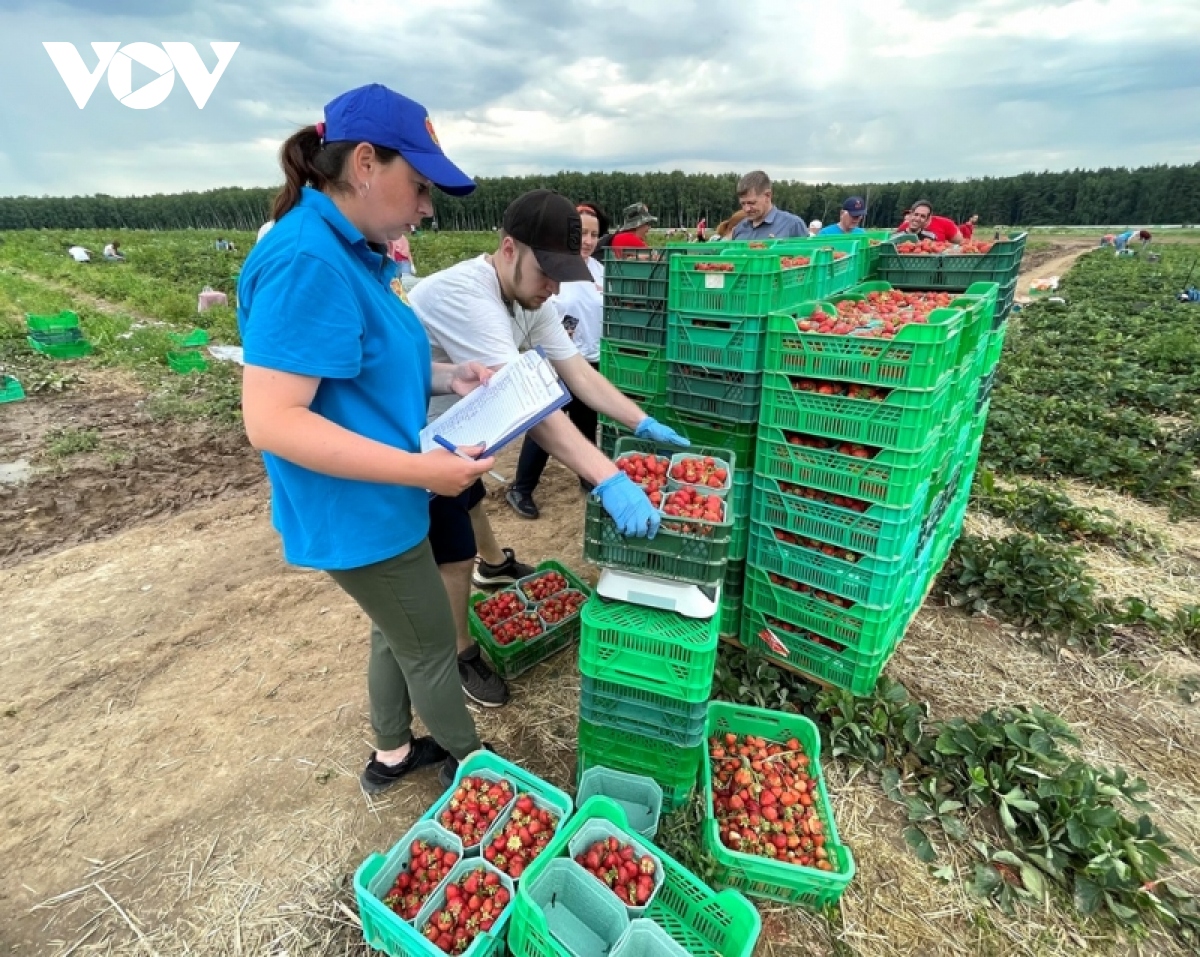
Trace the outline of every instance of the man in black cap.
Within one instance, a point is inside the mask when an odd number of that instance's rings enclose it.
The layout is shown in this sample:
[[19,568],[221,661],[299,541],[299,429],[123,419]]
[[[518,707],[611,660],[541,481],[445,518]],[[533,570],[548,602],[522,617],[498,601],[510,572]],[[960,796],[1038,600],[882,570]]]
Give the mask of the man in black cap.
[[[684,446],[688,441],[649,416],[597,372],[577,351],[548,298],[557,293],[561,282],[592,281],[581,255],[582,222],[573,202],[551,190],[535,190],[518,197],[505,211],[498,250],[460,263],[424,279],[410,293],[412,304],[428,335],[435,361],[476,361],[496,370],[533,348],[540,346],[574,397],[646,438]],[[512,549],[500,549],[480,505],[486,493],[481,482],[458,498],[433,498],[429,538],[459,626],[460,669],[466,694],[484,706],[500,706],[509,696],[502,680],[487,668],[467,632],[467,607],[472,581],[481,586],[505,584],[534,571],[516,560]],[[593,486],[599,500],[625,535],[654,535],[660,519],[646,495],[560,412],[555,412],[528,433],[543,448]],[[431,416],[441,415],[457,398],[436,397],[430,405]],[[472,575],[476,554],[480,560]]]

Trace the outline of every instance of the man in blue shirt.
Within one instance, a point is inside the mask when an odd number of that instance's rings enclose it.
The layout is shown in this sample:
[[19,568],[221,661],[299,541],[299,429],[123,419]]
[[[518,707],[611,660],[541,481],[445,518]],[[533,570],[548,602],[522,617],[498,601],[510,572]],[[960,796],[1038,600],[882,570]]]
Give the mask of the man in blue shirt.
[[795,215],[777,208],[773,205],[771,181],[764,171],[754,171],[744,175],[739,181],[737,191],[740,207],[747,217],[733,229],[729,239],[733,241],[778,238],[806,237],[810,234],[803,221]]
[[866,232],[861,226],[866,214],[866,203],[861,197],[851,196],[842,205],[838,222],[829,225],[820,230],[818,235],[840,235]]

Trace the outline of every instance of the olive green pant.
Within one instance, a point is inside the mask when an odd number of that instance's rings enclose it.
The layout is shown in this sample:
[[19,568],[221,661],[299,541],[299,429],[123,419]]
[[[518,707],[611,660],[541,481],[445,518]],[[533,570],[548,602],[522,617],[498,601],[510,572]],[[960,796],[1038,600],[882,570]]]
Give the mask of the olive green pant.
[[391,559],[355,569],[329,572],[334,581],[355,600],[372,621],[368,679],[371,720],[378,750],[394,750],[411,741],[412,713],[414,709],[438,743],[459,760],[481,747],[472,716],[467,709],[458,670],[455,626],[450,605],[427,538],[409,551]]

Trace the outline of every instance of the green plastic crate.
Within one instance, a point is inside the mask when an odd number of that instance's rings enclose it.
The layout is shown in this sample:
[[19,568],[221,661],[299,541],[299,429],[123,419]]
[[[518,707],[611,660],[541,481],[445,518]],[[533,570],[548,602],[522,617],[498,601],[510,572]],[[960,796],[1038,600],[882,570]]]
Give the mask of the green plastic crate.
[[710,704],[707,737],[719,737],[728,733],[753,735],[783,745],[793,737],[799,740],[810,762],[809,769],[817,787],[816,809],[824,827],[826,840],[825,847],[832,869],[828,871],[791,864],[729,849],[720,840],[718,823],[713,814],[712,762],[706,747],[704,759],[705,817],[702,835],[704,845],[716,862],[715,884],[720,887],[737,889],[751,897],[817,908],[835,905],[855,875],[855,863],[849,848],[841,843],[820,763],[820,734],[813,722],[802,716],[722,702]]
[[982,367],[983,374],[986,375],[994,370],[998,365],[1002,352],[1007,330],[1007,324],[1002,324],[990,332]]
[[753,463],[757,431],[757,423],[733,425],[685,409],[671,408],[665,415],[673,427],[691,441],[694,446],[724,447],[734,452],[739,463]]
[[991,250],[984,254],[958,254],[948,253],[941,256],[941,272],[940,281],[944,289],[965,288],[976,282],[994,282],[1003,287],[1017,279],[1027,239],[1027,232],[1010,234],[1007,238],[994,242]]
[[32,337],[26,338],[29,345],[36,351],[55,359],[64,360],[78,359],[91,354],[93,350],[92,344],[85,339],[70,342],[49,344],[43,343]]
[[758,475],[895,508],[905,508],[915,503],[939,456],[942,440],[940,431],[924,449],[910,452],[883,450],[870,460],[844,455],[832,449],[807,448],[788,444],[782,430],[762,426],[759,431],[755,470]]
[[[629,571],[655,577],[701,585],[716,585],[723,576],[732,538],[733,524],[731,518],[720,524],[706,522],[700,519],[664,518],[664,520],[696,528],[712,528],[712,535],[700,536],[661,528],[653,539],[624,536],[594,496],[589,496],[585,508],[584,541],[584,559],[600,567]],[[616,443],[618,457],[623,439]]]
[[583,675],[578,716],[594,726],[655,739],[679,748],[691,748],[700,745],[703,737],[704,709],[697,705],[681,705],[664,695],[653,695],[637,689],[623,688],[610,682],[601,682]]
[[[460,762],[453,785],[421,815],[421,820],[437,821],[438,816],[449,801],[462,779],[473,774],[479,774],[492,780],[505,778],[513,785],[514,795],[524,792],[529,792],[560,811],[564,821],[570,818],[574,806],[570,797],[563,791],[532,773],[488,750],[481,750],[473,753]],[[480,844],[463,850],[467,857],[478,856],[480,847],[487,842],[488,834]],[[503,818],[498,815],[497,823]]]
[[959,361],[974,350],[987,335],[992,326],[997,307],[998,287],[994,282],[978,282],[968,287],[966,291],[951,302],[951,308],[963,308],[964,320],[962,332],[959,338]]
[[581,718],[579,722],[578,747],[581,766],[591,767],[599,765],[650,777],[662,787],[664,794],[664,810],[671,811],[676,809],[689,798],[695,786],[704,748],[702,743],[690,748],[682,748],[652,737],[630,733],[592,724]]
[[[506,679],[513,679],[577,641],[580,633],[581,613],[554,625],[543,623],[546,629],[542,635],[530,641],[502,645],[498,643],[476,614],[475,607],[477,603],[492,597],[502,591],[514,591],[523,602],[536,610],[536,603],[528,602],[515,585],[490,594],[473,593],[468,605],[468,630],[500,676]],[[580,591],[586,596],[591,596],[591,588],[565,566],[555,560],[546,560],[537,565],[537,574],[549,571],[557,571],[564,575],[572,589]]]
[[[892,339],[841,336],[799,331],[796,320],[812,313],[815,304],[809,303],[795,310],[769,316],[763,369],[818,379],[852,382],[889,388],[935,389],[947,371],[957,366],[957,339],[962,329],[964,315],[961,309],[937,309],[930,314],[928,323],[904,325]],[[865,296],[866,292],[853,292],[834,299]],[[869,283],[855,288],[862,291]]]
[[752,373],[761,371],[766,329],[766,316],[693,316],[671,312],[668,317],[667,357],[670,362],[695,365],[709,368]]
[[664,852],[645,841],[631,828],[620,806],[605,797],[597,796],[587,801],[541,856],[531,864],[517,888],[516,908],[510,922],[509,945],[519,957],[542,957],[547,954],[567,956],[557,949],[541,911],[529,900],[526,889],[550,862],[564,854],[570,840],[590,821],[603,820],[615,825],[644,853],[651,853],[662,862],[665,880],[644,915],[659,926],[692,957],[751,957],[761,932],[761,920],[756,910],[742,894],[732,890],[714,892],[702,881]]
[[594,593],[584,607],[579,655],[579,669],[585,676],[608,683],[671,698],[684,705],[707,700],[710,695],[718,648],[718,622],[715,616],[708,620],[688,618],[677,613],[624,602],[610,601]]
[[891,283],[895,288],[921,290],[938,290],[941,276],[941,257],[936,255],[905,255],[897,251],[895,242],[887,241],[878,246],[873,267],[872,279]]
[[993,320],[993,327],[999,326],[1006,322],[1012,310],[1015,301],[1018,279],[1014,278],[1007,284],[999,288],[996,310]]
[[[722,586],[720,610],[718,614],[719,621],[718,632],[720,637],[736,638],[739,632],[746,581],[747,568],[744,559],[729,564]],[[747,524],[747,542],[748,540],[748,522]]]
[[[403,920],[367,891],[367,886],[377,880],[385,865],[385,856],[373,853],[357,870],[353,880],[358,903],[364,938],[369,946],[392,957],[438,957],[444,953],[423,937],[419,929],[427,918],[444,901],[444,888],[470,870],[482,867],[499,874],[492,866],[477,858],[460,860],[411,924]],[[507,925],[516,909],[511,901],[489,931],[478,935],[463,957],[501,957],[504,953]],[[501,883],[515,894],[512,881],[505,875],[500,875]]]
[[719,369],[709,369],[694,365],[669,363],[667,401],[672,408],[692,411],[711,418],[735,424],[749,424],[758,421],[762,395],[762,372],[752,373]]
[[[901,583],[891,607],[873,608],[858,604],[843,608],[787,586],[772,583],[769,571],[752,565],[747,567],[746,590],[743,607],[749,607],[818,635],[869,659],[894,648],[916,610],[911,604],[911,588]],[[913,562],[904,581],[919,576],[919,565]]]
[[[781,261],[788,251],[776,252],[770,249],[752,250],[714,250],[711,256],[680,256],[671,258],[669,311],[694,315],[741,316],[763,315],[816,297],[818,267],[815,262],[783,269]],[[725,267],[729,271],[708,271],[713,266]],[[808,255],[807,251],[797,251],[796,255]]]
[[208,367],[208,363],[202,352],[190,351],[168,351],[167,356],[167,363],[170,369],[179,374],[187,374],[206,371]]
[[667,378],[667,364],[663,347],[646,344],[637,344],[611,340],[602,340],[600,344],[600,373],[621,391],[628,389],[656,395],[665,395]]
[[817,385],[819,380],[794,380],[782,373],[764,373],[763,399],[759,424],[899,451],[914,451],[924,448],[943,420],[954,382],[948,372],[937,387],[932,390],[893,390],[884,400],[873,400],[826,394],[794,388],[793,381],[803,381]]
[[79,328],[80,321],[78,316],[74,311],[64,311],[51,315],[42,315],[26,314],[27,326],[30,332],[45,333],[54,333]]
[[[894,648],[875,655],[860,656],[848,651],[836,651],[783,630],[775,624],[768,630],[768,623],[762,612],[752,608],[747,603],[743,610],[740,644],[746,648],[758,650],[779,666],[822,683],[847,690],[856,695],[869,695],[873,690]],[[766,628],[773,637],[769,641],[761,637]]]
[[84,339],[82,331],[78,326],[61,330],[49,332],[31,331],[28,338],[44,346],[61,345],[78,342]]
[[640,303],[626,300],[616,301],[605,300],[602,324],[602,340],[609,340],[662,347],[666,346],[667,312],[665,303]]
[[3,374],[0,378],[0,403],[7,403],[21,400],[25,398],[25,393],[21,384],[15,377]]
[[889,560],[901,557],[913,531],[921,526],[929,494],[929,479],[923,482],[914,497],[914,503],[904,509],[873,505],[863,512],[830,503],[783,492],[779,481],[763,476],[756,476],[753,517],[768,526],[784,528],[797,534],[879,559]]
[[[827,249],[818,251],[818,279],[814,298],[821,299],[842,292],[854,286],[863,279],[863,263],[859,257],[858,248],[862,243],[855,243],[856,247],[851,253],[844,249]],[[837,253],[847,253],[843,258],[838,258]]]
[[777,539],[772,528],[756,521],[751,527],[748,563],[848,600],[873,608],[882,608],[892,606],[908,578],[911,561],[916,552],[920,528],[914,528],[909,534],[899,558],[886,561],[864,556],[854,563],[798,544],[789,544]]
[[168,337],[177,348],[184,349],[191,349],[204,347],[209,344],[209,336],[206,330],[199,328],[195,328],[190,333],[184,334],[169,332]]

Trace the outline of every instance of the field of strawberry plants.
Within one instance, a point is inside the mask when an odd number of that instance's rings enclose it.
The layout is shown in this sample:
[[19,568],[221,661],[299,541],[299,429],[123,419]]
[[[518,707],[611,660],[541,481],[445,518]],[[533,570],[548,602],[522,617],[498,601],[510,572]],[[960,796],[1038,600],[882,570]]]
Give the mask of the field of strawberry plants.
[[[1191,954],[1200,946],[1200,664],[1199,305],[1176,302],[1200,246],[1175,242],[1155,261],[1086,252],[1062,279],[1059,303],[1040,299],[1010,317],[964,533],[874,693],[858,696],[809,684],[738,647],[721,646],[715,698],[810,717],[820,731],[819,768],[809,763],[813,743],[737,730],[705,737],[709,787],[662,821],[656,842],[702,878],[791,861],[842,880],[852,851],[854,878],[815,906],[787,888],[756,901],[764,927],[756,955],[1015,954]],[[121,233],[127,264],[74,264],[64,251],[75,242],[97,251],[113,237],[100,232],[7,232],[0,243],[0,371],[22,381],[25,401],[0,405],[0,467],[28,468],[28,481],[0,485],[0,603],[18,640],[8,659],[14,690],[5,694],[15,836],[0,836],[9,875],[0,895],[16,904],[12,938],[51,954],[85,953],[102,936],[110,953],[228,953],[231,925],[244,954],[313,953],[365,956],[349,876],[371,847],[386,847],[441,796],[433,780],[420,779],[386,803],[363,801],[354,782],[367,728],[362,677],[366,622],[325,579],[282,566],[258,459],[240,434],[238,366],[213,359],[202,372],[180,376],[166,364],[176,337],[201,327],[215,345],[236,345],[235,278],[254,235],[228,234],[237,252],[215,250],[216,232]],[[494,488],[488,509],[500,541],[542,568],[536,576],[472,603],[474,626],[512,657],[547,631],[576,634],[593,568],[584,561],[584,504],[573,476],[552,464],[539,491],[540,521],[513,518]],[[574,791],[581,681],[572,652],[514,670],[512,704],[476,716],[483,739],[558,787]],[[622,465],[696,548],[726,548],[732,468],[710,456],[625,455]],[[25,317],[74,310],[94,353],[78,362],[56,362],[29,349]],[[418,845],[387,889],[399,911],[415,914],[458,855]],[[493,248],[494,233],[419,233],[412,245],[421,275]],[[651,875],[589,843],[579,861],[624,900],[645,902]],[[120,741],[73,794],[60,785],[80,727]],[[784,376],[789,391],[881,403],[887,389]],[[513,858],[508,834],[478,852],[516,879],[539,848]],[[523,803],[512,832],[551,833],[560,822]],[[809,317],[817,332],[862,325],[849,301],[835,315]],[[196,296],[205,286],[230,294],[230,306],[196,313]],[[926,313],[955,294],[906,294]],[[446,824],[465,844],[482,838],[449,812]],[[871,504],[819,492],[851,514]],[[436,944],[447,918],[436,912],[425,929]],[[852,611],[853,601],[818,592],[832,608]],[[826,442],[780,428],[789,444]],[[762,764],[770,799],[752,790]],[[1035,252],[1047,259],[1064,251],[1048,241]],[[863,330],[887,338],[899,322]],[[846,457],[870,454],[846,437]]]

